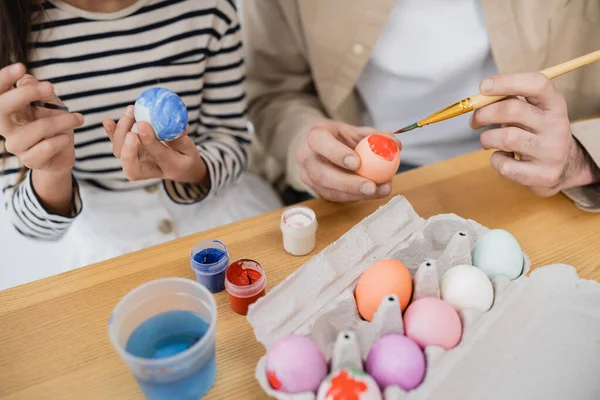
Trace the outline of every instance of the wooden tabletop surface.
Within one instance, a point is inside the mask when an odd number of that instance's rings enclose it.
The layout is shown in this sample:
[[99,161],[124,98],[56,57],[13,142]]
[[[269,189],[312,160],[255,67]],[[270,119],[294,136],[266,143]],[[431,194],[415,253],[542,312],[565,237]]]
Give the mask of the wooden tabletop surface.
[[[335,240],[387,200],[343,205],[314,200],[307,203],[318,216],[317,250],[307,257],[294,257],[284,253],[279,225],[280,211],[274,212],[161,245],[67,273],[0,292],[0,400],[33,399],[72,400],[119,399],[143,399],[134,379],[109,342],[107,334],[107,320],[114,306],[127,292],[150,280],[173,276],[194,279],[189,264],[189,250],[199,241],[211,238],[222,240],[230,250],[232,259],[247,257],[259,261],[265,268],[268,278],[267,291],[281,281],[313,255]],[[531,259],[534,268],[553,263],[565,263],[575,266],[582,278],[600,280],[600,258],[596,257],[600,240],[600,215],[578,211],[570,200],[561,195],[546,199],[538,198],[525,189],[500,177],[489,165],[489,152],[482,151],[399,175],[394,180],[394,194],[403,194],[423,218],[442,213],[454,213],[474,220],[490,228],[503,228],[513,233]],[[245,317],[232,313],[225,292],[216,295],[218,306],[217,352],[218,368],[217,380],[207,399],[267,399],[254,378],[254,367],[265,351],[255,339]]]

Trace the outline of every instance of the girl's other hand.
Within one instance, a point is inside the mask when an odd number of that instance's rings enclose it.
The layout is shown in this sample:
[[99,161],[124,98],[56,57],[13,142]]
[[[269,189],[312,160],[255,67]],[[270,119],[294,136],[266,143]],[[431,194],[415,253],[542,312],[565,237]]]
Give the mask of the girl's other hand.
[[74,136],[74,128],[81,126],[85,120],[81,114],[66,113],[59,110],[51,110],[31,106],[31,102],[38,101],[64,105],[54,93],[54,87],[48,82],[40,82],[31,75],[27,75],[25,67],[21,64],[13,64],[0,70],[0,135],[5,138],[5,150],[18,157],[22,164],[32,170],[38,170],[53,174],[70,174],[75,161]]
[[202,184],[206,182],[208,178],[207,168],[191,138],[187,136],[190,128],[189,124],[185,133],[179,138],[173,141],[163,143],[158,140],[150,124],[143,122],[138,123],[138,134],[131,131],[135,122],[133,106],[129,106],[117,124],[112,120],[108,119],[103,121],[103,126],[113,145],[113,154],[121,160],[124,172],[128,179],[134,181],[153,179],[161,179],[187,183]]

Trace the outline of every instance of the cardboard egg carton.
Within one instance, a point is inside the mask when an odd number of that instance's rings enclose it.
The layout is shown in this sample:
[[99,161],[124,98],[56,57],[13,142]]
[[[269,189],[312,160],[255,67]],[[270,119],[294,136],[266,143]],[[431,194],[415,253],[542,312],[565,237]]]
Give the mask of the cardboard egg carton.
[[[463,333],[460,344],[448,351],[433,345],[425,349],[427,368],[425,378],[419,387],[407,392],[398,387],[387,387],[384,396],[385,400],[419,399],[596,399],[600,389],[600,381],[597,377],[600,355],[600,285],[593,281],[580,280],[572,266],[554,265],[541,268],[526,276],[531,264],[528,255],[524,254],[523,274],[515,280],[499,277],[493,280],[494,302],[490,310],[484,313],[468,310],[459,313],[463,324]],[[471,263],[471,252],[478,238],[490,230],[476,222],[451,214],[438,215],[426,220],[417,215],[408,201],[403,196],[396,196],[310,260],[250,307],[247,317],[258,341],[268,349],[275,340],[292,333],[307,335],[316,342],[328,361],[332,361],[336,340],[341,332],[350,331],[355,333],[363,362],[374,341],[388,333],[403,333],[402,317],[395,296],[389,296],[389,305],[384,299],[372,322],[364,321],[358,314],[354,297],[354,288],[361,274],[370,266],[381,259],[392,258],[402,261],[409,269],[414,280],[413,299],[429,296],[439,297],[439,278],[452,266]],[[256,366],[256,377],[264,391],[271,397],[283,400],[315,400],[314,393],[288,394],[273,390],[267,381],[264,355]]]

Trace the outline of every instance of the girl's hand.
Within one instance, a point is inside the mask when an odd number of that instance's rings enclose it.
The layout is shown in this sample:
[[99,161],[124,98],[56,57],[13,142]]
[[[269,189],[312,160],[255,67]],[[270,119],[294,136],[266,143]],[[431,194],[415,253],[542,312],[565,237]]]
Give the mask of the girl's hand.
[[194,142],[187,135],[189,131],[189,125],[184,135],[174,141],[163,143],[158,140],[150,124],[143,122],[138,123],[138,134],[130,132],[135,122],[133,106],[129,106],[117,124],[112,120],[108,119],[103,121],[103,126],[113,145],[113,154],[121,160],[124,172],[128,179],[134,181],[152,179],[160,179],[188,183],[201,184],[206,183],[208,177],[206,165],[200,156]]
[[[489,125],[500,125],[500,128],[490,129],[482,133],[480,139],[482,146],[486,149],[499,149],[491,157],[492,166],[502,175],[528,187],[540,196],[551,196],[564,189],[593,183],[594,179],[593,164],[585,152],[571,134],[571,127],[565,100],[548,78],[538,73],[499,74],[481,83],[481,93],[488,95],[505,95],[510,97],[477,110],[473,113],[470,124],[474,130]],[[524,97],[526,101],[518,99],[516,96]],[[519,160],[513,158],[515,154],[519,156]]]
[[82,115],[30,106],[33,101],[41,101],[60,105],[64,105],[54,93],[53,85],[48,82],[40,82],[31,75],[26,75],[26,68],[21,64],[14,64],[0,70],[0,134],[5,140],[5,149],[10,153],[18,157],[22,164],[32,170],[37,170],[56,175],[70,174],[75,161],[74,136],[74,128],[81,126],[84,120]]

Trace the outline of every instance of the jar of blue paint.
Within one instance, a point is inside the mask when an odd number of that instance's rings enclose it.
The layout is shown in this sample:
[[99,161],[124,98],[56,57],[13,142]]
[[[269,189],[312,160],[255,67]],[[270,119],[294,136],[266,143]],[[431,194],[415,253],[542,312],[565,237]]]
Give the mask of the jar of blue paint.
[[191,250],[190,263],[196,277],[196,281],[202,284],[213,293],[222,292],[225,288],[225,276],[230,258],[225,244],[217,240],[208,240],[199,243]]

